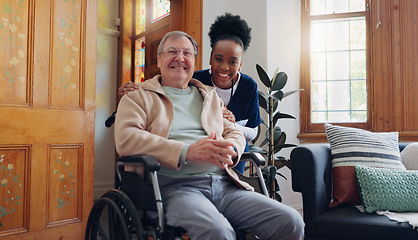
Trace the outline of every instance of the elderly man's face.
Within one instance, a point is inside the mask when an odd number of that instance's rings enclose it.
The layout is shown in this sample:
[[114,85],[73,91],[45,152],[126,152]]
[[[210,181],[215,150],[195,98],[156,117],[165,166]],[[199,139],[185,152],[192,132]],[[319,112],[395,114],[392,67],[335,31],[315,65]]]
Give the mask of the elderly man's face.
[[188,83],[192,76],[195,68],[195,64],[196,60],[193,45],[190,40],[185,37],[169,37],[164,44],[162,53],[158,57],[158,66],[160,69],[162,77],[162,82],[160,83],[164,86],[167,86],[179,88],[187,88]]

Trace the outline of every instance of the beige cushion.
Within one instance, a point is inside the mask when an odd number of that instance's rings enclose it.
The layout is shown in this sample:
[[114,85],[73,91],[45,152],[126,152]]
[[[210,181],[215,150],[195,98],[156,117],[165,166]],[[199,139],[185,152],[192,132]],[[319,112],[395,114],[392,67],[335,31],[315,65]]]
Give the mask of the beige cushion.
[[414,142],[416,143],[412,143],[406,146],[400,155],[401,155],[402,162],[406,169],[409,170],[418,170],[418,142]]

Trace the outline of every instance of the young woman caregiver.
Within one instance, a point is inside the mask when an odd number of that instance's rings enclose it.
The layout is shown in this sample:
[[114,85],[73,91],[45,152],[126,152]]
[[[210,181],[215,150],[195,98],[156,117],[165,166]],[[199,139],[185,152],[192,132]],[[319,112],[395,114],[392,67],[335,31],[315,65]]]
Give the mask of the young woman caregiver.
[[[209,35],[212,49],[210,59],[210,69],[203,70],[195,72],[193,77],[199,80],[206,85],[214,86],[218,94],[224,102],[226,108],[224,111],[224,117],[235,124],[247,140],[246,151],[248,151],[248,141],[252,140],[256,137],[258,129],[257,128],[261,121],[259,110],[259,105],[257,83],[249,76],[240,72],[244,53],[249,46],[251,39],[251,30],[245,20],[241,19],[240,15],[234,15],[227,13],[218,17],[210,28]],[[245,162],[240,162],[236,167],[242,174],[244,170]]]

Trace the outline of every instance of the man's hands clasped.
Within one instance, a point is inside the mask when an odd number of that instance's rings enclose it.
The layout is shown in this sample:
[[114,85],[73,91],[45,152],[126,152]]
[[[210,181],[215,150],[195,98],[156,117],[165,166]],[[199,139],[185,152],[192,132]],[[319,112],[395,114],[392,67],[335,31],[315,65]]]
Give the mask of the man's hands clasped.
[[223,169],[225,169],[229,166],[234,164],[232,160],[237,154],[233,148],[233,144],[228,141],[222,139],[218,139],[216,134],[217,133],[213,132],[207,137],[199,140],[193,144],[190,145],[187,153],[186,160],[196,162],[206,162],[214,164]]

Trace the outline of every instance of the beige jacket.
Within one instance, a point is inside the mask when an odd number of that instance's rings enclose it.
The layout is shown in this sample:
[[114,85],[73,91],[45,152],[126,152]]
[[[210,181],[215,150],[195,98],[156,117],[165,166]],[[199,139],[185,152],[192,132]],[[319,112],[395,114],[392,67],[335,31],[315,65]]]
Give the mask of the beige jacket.
[[[118,108],[115,123],[115,138],[116,150],[120,156],[125,156],[139,154],[147,154],[156,157],[161,166],[177,169],[183,143],[183,142],[168,139],[173,119],[174,113],[173,105],[162,89],[160,83],[161,76],[158,75],[153,78],[138,84],[139,89],[130,93],[121,98]],[[201,120],[202,127],[208,135],[214,130],[218,136],[233,143],[238,153],[238,161],[245,148],[245,139],[234,124],[223,118],[222,110],[223,108],[223,103],[216,93],[215,88],[202,84],[199,80],[191,79],[188,85],[193,85],[197,87],[204,98]],[[248,183],[241,181],[232,169],[229,168],[225,170],[234,180],[240,186],[249,190],[254,190]]]

